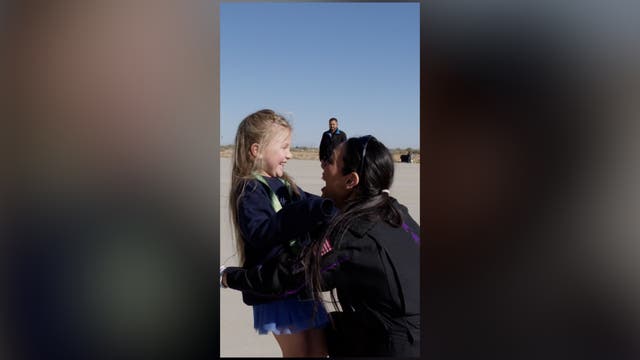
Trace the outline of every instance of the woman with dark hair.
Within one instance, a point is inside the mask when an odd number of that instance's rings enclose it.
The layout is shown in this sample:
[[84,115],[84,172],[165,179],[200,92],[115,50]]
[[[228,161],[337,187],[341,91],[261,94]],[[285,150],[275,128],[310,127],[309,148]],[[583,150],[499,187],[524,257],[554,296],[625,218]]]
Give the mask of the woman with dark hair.
[[[388,149],[371,135],[358,138],[352,138],[336,147],[331,158],[324,164],[322,177],[326,184],[322,191],[323,196],[331,199],[340,212],[330,223],[324,234],[306,248],[302,260],[305,271],[299,271],[290,255],[275,257],[261,266],[249,269],[230,267],[221,270],[221,286],[272,296],[290,294],[307,285],[315,299],[319,299],[322,291],[336,290],[341,311],[331,313],[332,325],[327,328],[327,339],[330,356],[420,356],[419,247],[419,226],[409,215],[406,207],[398,203],[389,193],[394,173],[394,161]],[[338,306],[332,291],[332,303]]]

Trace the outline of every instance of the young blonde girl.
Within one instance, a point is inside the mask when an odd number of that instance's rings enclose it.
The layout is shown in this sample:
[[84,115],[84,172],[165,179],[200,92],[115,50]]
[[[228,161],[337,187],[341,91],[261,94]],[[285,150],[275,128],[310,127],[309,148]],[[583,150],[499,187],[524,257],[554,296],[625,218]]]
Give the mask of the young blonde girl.
[[[240,263],[244,267],[252,267],[261,264],[277,252],[329,219],[331,213],[325,199],[303,192],[284,171],[285,164],[290,159],[291,127],[285,118],[271,110],[265,109],[249,115],[240,123],[236,134],[230,194],[230,206]],[[253,306],[254,328],[261,334],[273,333],[285,357],[324,357],[327,353],[323,329],[328,322],[328,316],[323,306],[311,300],[302,300],[297,297],[271,297],[243,291],[243,302]]]

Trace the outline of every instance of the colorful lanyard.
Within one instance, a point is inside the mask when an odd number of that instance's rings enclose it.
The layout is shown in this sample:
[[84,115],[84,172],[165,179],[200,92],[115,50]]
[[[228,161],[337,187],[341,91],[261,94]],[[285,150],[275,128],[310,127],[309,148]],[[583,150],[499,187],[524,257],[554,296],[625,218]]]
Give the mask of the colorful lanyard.
[[[281,211],[282,206],[276,194],[271,188],[265,178],[261,175],[257,173],[253,173],[253,175],[258,181],[266,186],[269,191],[271,199],[271,204],[275,212]],[[280,178],[278,178],[286,187],[290,197],[292,196],[290,184],[284,180]]]
[[[253,172],[253,176],[261,183],[265,185],[268,189],[270,194],[272,207],[277,214],[282,208],[282,206],[276,194],[271,188],[266,180],[262,175]],[[290,198],[292,198],[292,193],[290,185],[288,182],[280,178],[278,178],[286,187]],[[292,246],[296,244],[297,240],[296,239],[289,241],[289,246]]]

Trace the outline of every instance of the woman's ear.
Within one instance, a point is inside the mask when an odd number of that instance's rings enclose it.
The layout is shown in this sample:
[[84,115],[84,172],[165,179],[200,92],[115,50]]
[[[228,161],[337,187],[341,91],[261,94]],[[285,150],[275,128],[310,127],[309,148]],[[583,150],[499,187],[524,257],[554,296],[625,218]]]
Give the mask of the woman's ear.
[[250,147],[250,154],[255,158],[257,158],[259,154],[259,149],[260,147],[258,143],[253,143]]
[[346,180],[347,189],[352,189],[356,187],[359,183],[359,176],[356,172],[352,172],[348,174]]

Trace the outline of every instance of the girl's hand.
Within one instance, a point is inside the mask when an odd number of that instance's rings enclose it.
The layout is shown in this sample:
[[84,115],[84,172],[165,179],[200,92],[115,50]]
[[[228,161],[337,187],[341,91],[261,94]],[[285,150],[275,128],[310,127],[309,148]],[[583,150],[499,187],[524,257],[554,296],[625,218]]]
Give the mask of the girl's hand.
[[220,267],[220,273],[219,271],[220,277],[220,288],[227,288],[226,274],[225,270],[226,268],[227,267],[223,265],[221,266]]

